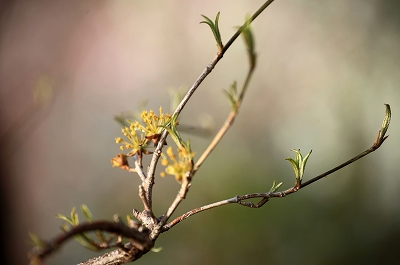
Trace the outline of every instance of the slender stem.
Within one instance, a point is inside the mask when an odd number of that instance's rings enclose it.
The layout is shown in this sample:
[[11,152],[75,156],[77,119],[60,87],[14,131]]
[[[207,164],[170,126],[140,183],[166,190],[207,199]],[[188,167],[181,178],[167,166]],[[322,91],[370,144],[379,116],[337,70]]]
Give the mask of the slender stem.
[[[225,123],[215,137],[209,146],[203,154],[199,160],[193,168],[192,172],[190,172],[190,176],[184,179],[180,190],[177,195],[175,199],[169,208],[167,212],[163,217],[160,223],[160,228],[165,224],[176,209],[182,200],[185,198],[190,186],[190,182],[192,178],[201,165],[216,146],[231,126],[233,123],[237,115],[246,91],[255,68],[254,69],[254,65],[251,65],[244,84],[240,95],[238,100],[236,104],[236,109],[232,110],[227,119]],[[160,233],[162,229],[160,229],[155,233]]]
[[[182,100],[174,112],[172,116],[175,115],[179,115],[183,109],[186,104],[199,86],[208,75],[213,69],[222,56],[222,53],[221,56],[218,56],[204,69],[202,73],[194,83]],[[161,151],[164,145],[166,138],[168,135],[168,131],[164,130],[156,148],[153,155],[148,171],[148,175],[149,179],[148,178],[149,185],[148,190],[150,190],[154,184],[154,176],[157,164],[161,154]]]
[[150,215],[152,219],[156,219],[155,218],[152,211],[150,210],[150,206],[148,201],[145,195],[145,191],[143,185],[139,185],[139,196],[141,199],[143,203],[145,211],[149,212]]
[[[264,193],[256,193],[239,196],[240,201],[252,198],[267,198],[267,199],[275,197],[284,197],[288,195],[292,194],[317,181],[343,168],[353,163],[376,150],[381,146],[381,142],[378,145],[374,143],[374,145],[368,149],[352,158],[336,167],[333,168],[301,184],[300,186],[295,186],[284,191],[276,192],[270,193],[272,192]],[[242,205],[247,206],[254,208],[259,208],[255,207],[241,203]],[[382,142],[386,139],[385,137]]]
[[162,232],[166,232],[167,231],[174,226],[184,220],[193,215],[209,209],[215,208],[221,206],[233,203],[237,203],[237,198],[235,197],[233,198],[217,202],[207,205],[194,209],[178,217],[166,225],[165,224],[162,228]]
[[146,177],[145,172],[144,174],[143,168],[141,162],[141,158],[140,161],[136,155],[134,157],[135,168],[135,172],[137,172],[137,173],[141,179],[142,182],[145,181]]
[[180,190],[177,195],[175,199],[167,211],[162,220],[162,223],[165,223],[170,217],[176,209],[180,203],[186,196],[187,193],[190,186],[190,182],[186,179],[188,178],[184,178],[183,182],[182,182]]
[[236,116],[236,113],[233,111],[231,111],[224,124],[220,129],[212,141],[196,163],[193,169],[192,175],[194,175],[207,158],[215,148],[225,134],[231,126],[233,123]]
[[[215,58],[211,62],[203,71],[186,94],[175,110],[173,115],[179,115],[183,109],[186,104],[200,85],[204,80],[212,71],[216,65],[226,52],[232,44],[243,31],[248,23],[249,22],[245,22],[228,41],[221,52],[218,52]],[[161,151],[168,135],[168,131],[164,130],[155,150],[152,157],[148,170],[147,175],[148,177],[144,183],[144,187],[146,191],[149,204],[150,208],[152,207],[152,190],[154,183],[154,177],[158,161],[161,155]],[[274,0],[270,0],[266,2],[251,16],[250,21],[254,21]]]
[[[380,141],[375,142],[373,146],[361,153],[338,166],[331,169],[301,184],[301,186],[295,186],[283,191],[276,192],[256,193],[248,194],[240,196],[236,196],[232,198],[224,200],[196,208],[176,218],[172,221],[162,227],[162,232],[168,231],[171,228],[177,224],[193,215],[203,211],[221,206],[228,204],[236,203],[240,205],[252,208],[259,208],[263,206],[271,198],[281,198],[294,193],[307,186],[351,164],[365,156],[373,152],[379,148],[387,136],[385,137],[381,137]],[[262,198],[257,204],[244,200],[253,199],[255,198]]]
[[322,178],[327,176],[342,168],[343,168],[352,163],[358,160],[372,152],[376,150],[376,149],[372,147],[370,148],[356,156],[352,158],[338,166],[333,168],[332,169],[313,178],[301,184],[301,188],[303,188]]
[[[224,53],[240,35],[245,27],[246,27],[246,23],[244,24],[243,24],[231,38],[225,45],[223,49],[223,53]],[[274,0],[270,0],[266,2],[249,18],[250,22],[254,21],[273,1],[274,3]]]
[[221,128],[205,151],[203,153],[195,165],[192,172],[192,176],[194,176],[197,171],[211,153],[215,148],[232,125],[237,115],[243,100],[246,90],[247,92],[248,85],[254,71],[254,66],[251,66],[248,73],[240,95],[236,104],[236,108],[230,112],[224,124]]
[[147,232],[139,232],[138,230],[131,228],[120,222],[100,221],[94,221],[92,222],[79,224],[78,226],[71,228],[71,230],[63,233],[54,239],[47,243],[47,244],[43,249],[39,249],[38,253],[31,253],[31,255],[39,258],[40,259],[44,257],[57,250],[63,243],[71,238],[76,235],[91,231],[95,231],[99,230],[117,234],[129,238],[136,246],[146,252],[150,250],[154,243],[149,237]]

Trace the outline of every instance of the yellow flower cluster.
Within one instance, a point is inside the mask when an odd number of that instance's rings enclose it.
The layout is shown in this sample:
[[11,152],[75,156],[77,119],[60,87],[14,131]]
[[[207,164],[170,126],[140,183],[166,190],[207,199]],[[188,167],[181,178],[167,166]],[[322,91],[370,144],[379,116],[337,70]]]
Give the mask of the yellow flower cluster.
[[146,127],[142,126],[140,123],[136,122],[134,124],[137,130],[141,131],[145,133],[145,138],[151,140],[156,144],[158,141],[162,131],[165,125],[170,121],[171,117],[171,115],[167,113],[165,115],[162,111],[162,107],[160,107],[159,112],[160,110],[160,114],[159,116],[154,113],[154,111],[150,110],[149,112],[145,111],[142,112],[141,115],[142,118]]
[[161,176],[164,177],[168,174],[170,175],[174,175],[178,182],[182,182],[183,178],[185,177],[187,173],[191,171],[193,167],[193,161],[192,159],[195,154],[182,147],[178,149],[178,157],[174,153],[172,147],[168,147],[166,151],[167,157],[163,152],[161,161],[162,165],[166,166],[165,171],[161,173]]
[[145,125],[143,125],[137,121],[129,121],[130,125],[129,127],[125,126],[121,131],[128,140],[128,142],[120,137],[115,138],[117,144],[122,144],[119,149],[123,150],[128,149],[126,150],[132,149],[127,155],[128,156],[147,154],[152,153],[146,149],[147,145],[150,140],[151,140],[156,144],[160,138],[163,127],[168,123],[171,118],[171,114],[164,114],[160,106],[160,115],[156,115],[153,110],[147,111],[142,111],[141,116]]
[[121,130],[124,135],[128,140],[128,141],[123,140],[120,136],[115,139],[117,144],[121,143],[124,144],[120,146],[121,151],[122,150],[127,149],[131,149],[131,151],[126,155],[131,156],[132,156],[136,154],[140,154],[144,152],[147,145],[147,142],[142,133],[141,133],[139,137],[138,135],[135,128],[132,123],[130,127],[125,127]]
[[[173,175],[178,182],[182,182],[187,175],[193,168],[193,158],[195,154],[191,151],[190,142],[186,143],[182,141],[176,127],[178,123],[175,118],[173,121],[171,114],[164,114],[160,106],[160,114],[156,115],[152,110],[148,111],[144,111],[140,114],[143,120],[143,124],[137,121],[129,121],[130,127],[126,126],[121,130],[126,139],[119,137],[115,139],[117,144],[121,144],[120,149],[123,150],[130,150],[128,154],[119,154],[111,160],[113,167],[119,167],[126,170],[130,169],[127,159],[127,157],[137,155],[141,158],[143,154],[147,154],[152,153],[147,150],[149,141],[153,141],[156,145],[161,137],[162,130],[167,129],[177,146],[178,153],[176,156],[171,146],[166,151],[162,152],[162,157],[161,161],[162,165],[166,167],[164,172],[162,172],[160,176]],[[168,124],[172,122],[175,124]]]

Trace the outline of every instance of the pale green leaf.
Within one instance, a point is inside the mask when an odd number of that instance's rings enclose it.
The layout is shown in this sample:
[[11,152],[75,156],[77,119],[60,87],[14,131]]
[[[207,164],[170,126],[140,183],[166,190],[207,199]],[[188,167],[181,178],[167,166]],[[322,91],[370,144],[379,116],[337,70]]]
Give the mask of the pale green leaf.
[[92,222],[93,220],[93,216],[91,212],[87,206],[88,205],[82,204],[81,207],[81,209],[83,213],[87,219],[88,221]]

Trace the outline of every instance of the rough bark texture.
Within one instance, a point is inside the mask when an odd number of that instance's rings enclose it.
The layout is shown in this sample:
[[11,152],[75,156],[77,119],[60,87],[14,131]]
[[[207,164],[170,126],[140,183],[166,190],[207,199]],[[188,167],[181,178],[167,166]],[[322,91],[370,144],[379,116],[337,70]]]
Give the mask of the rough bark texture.
[[129,249],[125,250],[121,248],[115,250],[107,253],[103,255],[86,261],[78,264],[76,265],[118,265],[134,261],[138,259],[144,254],[148,252],[150,250],[145,249],[141,250],[129,243],[124,246],[126,247],[130,247]]

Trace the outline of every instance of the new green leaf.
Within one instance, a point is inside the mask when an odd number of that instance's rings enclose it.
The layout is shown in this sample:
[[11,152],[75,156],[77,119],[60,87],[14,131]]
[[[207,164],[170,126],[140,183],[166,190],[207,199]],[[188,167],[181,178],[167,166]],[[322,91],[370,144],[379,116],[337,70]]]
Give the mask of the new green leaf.
[[252,32],[251,21],[250,19],[247,19],[243,29],[242,34],[244,38],[248,52],[250,61],[250,64],[251,68],[254,68],[256,64],[256,58],[255,47],[254,36]]
[[304,173],[306,164],[311,153],[312,153],[312,149],[303,159],[302,153],[301,155],[300,150],[292,149],[292,151],[296,152],[296,156],[295,159],[291,158],[286,158],[292,165],[295,172],[297,182],[301,183]]
[[218,12],[214,22],[206,16],[204,15],[201,16],[206,20],[199,23],[202,23],[207,24],[211,29],[216,40],[219,52],[222,52],[223,50],[223,46],[220,32],[218,23],[219,21],[220,12]]
[[281,182],[277,184],[276,185],[276,181],[274,179],[273,184],[269,192],[272,193],[277,191],[283,183],[284,182]]

